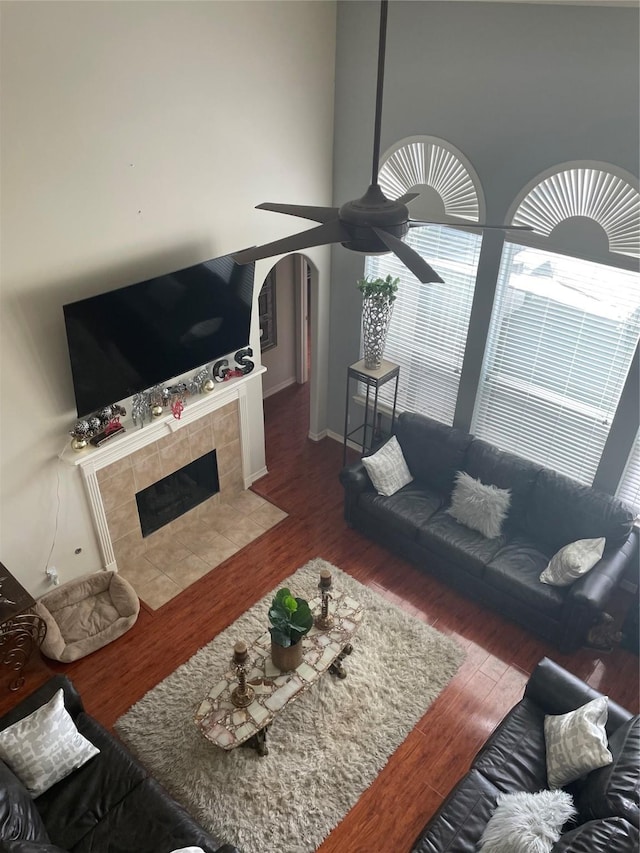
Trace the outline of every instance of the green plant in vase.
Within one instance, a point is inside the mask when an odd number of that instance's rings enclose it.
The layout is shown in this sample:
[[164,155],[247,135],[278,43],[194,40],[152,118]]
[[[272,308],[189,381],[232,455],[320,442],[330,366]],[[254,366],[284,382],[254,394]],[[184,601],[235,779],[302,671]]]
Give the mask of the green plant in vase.
[[297,668],[302,659],[302,638],[311,628],[313,624],[313,617],[307,601],[298,597],[294,597],[288,588],[281,588],[276,594],[269,609],[270,631],[272,643],[272,660],[275,666],[286,671]]

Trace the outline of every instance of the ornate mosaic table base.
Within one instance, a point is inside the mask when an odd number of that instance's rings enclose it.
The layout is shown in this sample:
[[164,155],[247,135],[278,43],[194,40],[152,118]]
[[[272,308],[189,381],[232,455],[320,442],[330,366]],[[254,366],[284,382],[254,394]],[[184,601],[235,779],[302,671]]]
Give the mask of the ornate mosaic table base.
[[38,615],[28,613],[15,616],[0,625],[0,664],[8,667],[15,672],[15,678],[9,683],[10,690],[15,691],[22,687],[25,680],[23,670],[34,649],[40,647],[46,634],[46,624]]
[[[347,677],[342,662],[344,657],[352,651],[351,640],[362,620],[363,608],[357,601],[342,593],[331,600],[329,609],[334,621],[330,629],[322,630],[314,626],[303,639],[304,651],[302,663],[292,672],[282,672],[273,665],[270,654],[271,635],[267,631],[255,640],[248,650],[249,663],[246,682],[254,691],[253,701],[245,707],[237,707],[230,697],[237,683],[236,671],[232,668],[211,689],[196,711],[194,717],[195,723],[206,738],[223,749],[228,750],[244,745],[253,747],[262,756],[268,754],[266,742],[267,730],[274,718],[291,702],[308,689],[327,671],[341,678]],[[320,599],[310,601],[311,610],[319,611]]]

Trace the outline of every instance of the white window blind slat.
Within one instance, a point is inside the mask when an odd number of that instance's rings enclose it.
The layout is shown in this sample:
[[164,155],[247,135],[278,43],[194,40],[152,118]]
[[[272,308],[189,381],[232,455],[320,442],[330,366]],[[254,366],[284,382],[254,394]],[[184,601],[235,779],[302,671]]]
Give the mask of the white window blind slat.
[[596,471],[640,335],[640,277],[637,273],[509,243],[505,245],[490,333],[472,427],[473,433],[498,445],[591,485]]
[[[480,236],[445,226],[412,229],[406,241],[433,266],[444,280],[444,284],[422,285],[394,254],[369,256],[366,260],[365,274],[374,278],[392,275],[400,280],[385,350],[385,358],[400,365],[397,406],[399,411],[406,410],[422,413],[448,424],[452,424],[457,399],[459,380],[465,349],[481,240]],[[393,389],[384,385],[380,390],[379,400],[392,404]]]

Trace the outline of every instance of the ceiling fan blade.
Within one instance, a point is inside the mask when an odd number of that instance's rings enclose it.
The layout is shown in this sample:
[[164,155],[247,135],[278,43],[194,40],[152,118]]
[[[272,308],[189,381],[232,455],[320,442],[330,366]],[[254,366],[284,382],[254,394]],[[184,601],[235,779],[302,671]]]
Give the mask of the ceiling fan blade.
[[420,193],[415,192],[411,193],[407,193],[395,200],[397,203],[407,204],[414,199],[418,197]]
[[285,238],[260,246],[244,250],[232,255],[234,261],[240,264],[245,264],[271,256],[293,252],[314,246],[342,242],[348,240],[350,236],[349,231],[337,218],[329,222]]
[[281,213],[308,219],[314,221],[325,223],[338,218],[339,208],[331,207],[285,204],[265,202],[256,206],[256,209],[264,210]]
[[381,229],[372,226],[372,229],[377,236],[407,267],[420,282],[425,284],[430,283],[444,283],[442,278],[435,271],[415,250],[401,240]]
[[409,220],[409,228],[418,227],[422,227],[432,225],[441,225],[468,228],[475,228],[485,230],[506,230],[533,231],[534,229],[530,226],[506,225],[495,225],[482,223],[466,222],[462,222],[427,220]]

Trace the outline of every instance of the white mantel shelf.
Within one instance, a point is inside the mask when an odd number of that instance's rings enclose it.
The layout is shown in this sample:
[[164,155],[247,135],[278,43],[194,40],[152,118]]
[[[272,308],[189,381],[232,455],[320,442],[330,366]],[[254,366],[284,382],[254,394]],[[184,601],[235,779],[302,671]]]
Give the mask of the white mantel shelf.
[[170,413],[145,423],[143,427],[136,426],[128,415],[121,422],[126,429],[99,447],[88,446],[77,452],[69,445],[59,457],[63,462],[77,467],[81,472],[102,554],[104,569],[117,569],[116,562],[98,481],[97,472],[109,465],[166,436],[176,432],[202,417],[221,408],[234,401],[238,401],[241,453],[244,488],[251,486],[250,463],[249,415],[247,400],[247,389],[250,382],[266,372],[265,366],[259,366],[248,374],[215,384],[214,391],[187,399],[181,418],[177,419]]

